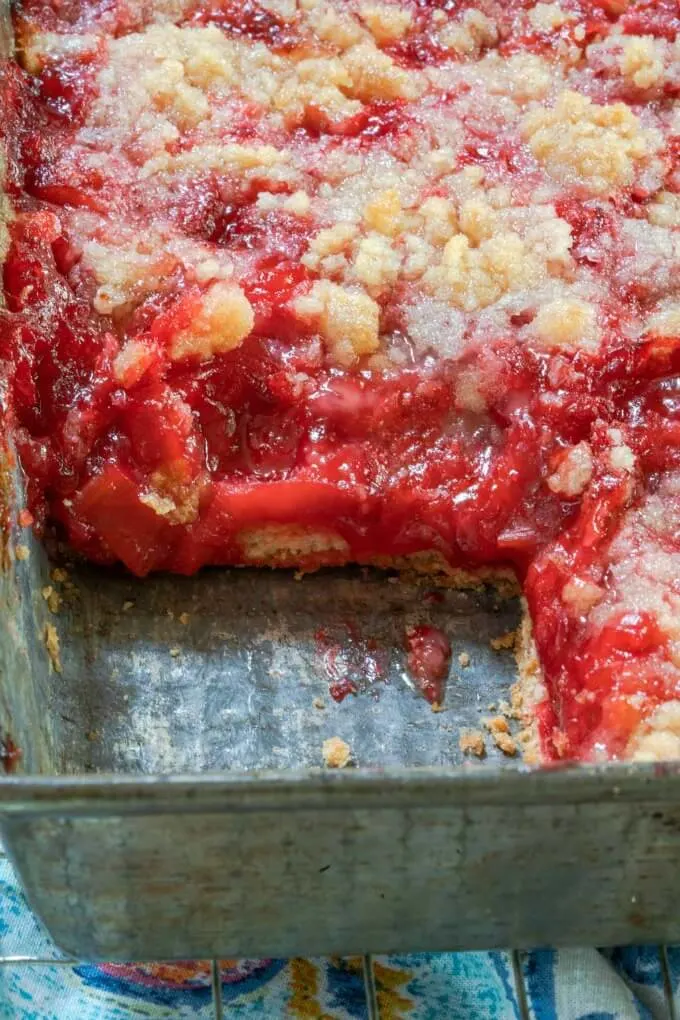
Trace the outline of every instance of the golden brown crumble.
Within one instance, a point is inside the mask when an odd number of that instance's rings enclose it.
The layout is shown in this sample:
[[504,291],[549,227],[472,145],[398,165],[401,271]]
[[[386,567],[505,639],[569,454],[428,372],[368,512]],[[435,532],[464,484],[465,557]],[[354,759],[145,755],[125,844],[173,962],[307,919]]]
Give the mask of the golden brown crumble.
[[514,649],[517,639],[517,630],[511,630],[500,636],[490,640],[490,646],[495,651],[511,650]]
[[42,587],[41,594],[47,605],[50,612],[54,614],[58,613],[62,603],[62,596],[50,585]]
[[515,739],[510,733],[510,729],[508,721],[504,715],[499,715],[483,720],[483,724],[490,734],[496,745],[505,755],[512,756],[516,755],[518,749]]
[[467,754],[471,754],[479,758],[485,757],[486,751],[486,747],[482,730],[468,729],[461,730],[459,741],[459,746],[462,753]]
[[338,736],[329,738],[323,742],[322,751],[324,763],[329,768],[336,768],[341,769],[346,767],[350,762],[352,756],[350,746]]
[[43,636],[49,659],[51,669],[58,674],[62,673],[62,665],[60,655],[60,643],[58,633],[54,625],[50,623],[46,623],[44,627]]

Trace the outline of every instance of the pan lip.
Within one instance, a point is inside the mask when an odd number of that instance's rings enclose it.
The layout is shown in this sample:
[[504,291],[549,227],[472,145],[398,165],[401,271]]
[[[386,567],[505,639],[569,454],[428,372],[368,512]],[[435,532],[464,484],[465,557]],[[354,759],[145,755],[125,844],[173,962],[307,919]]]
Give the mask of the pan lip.
[[310,769],[279,771],[215,772],[206,774],[66,776],[10,777],[0,780],[0,822],[19,817],[92,817],[197,813],[224,814],[288,811],[418,810],[436,808],[445,811],[477,808],[562,807],[584,804],[616,805],[632,803],[680,805],[680,763],[614,763],[544,767],[517,766],[494,769],[472,766],[440,768],[422,767],[358,768],[341,772]]

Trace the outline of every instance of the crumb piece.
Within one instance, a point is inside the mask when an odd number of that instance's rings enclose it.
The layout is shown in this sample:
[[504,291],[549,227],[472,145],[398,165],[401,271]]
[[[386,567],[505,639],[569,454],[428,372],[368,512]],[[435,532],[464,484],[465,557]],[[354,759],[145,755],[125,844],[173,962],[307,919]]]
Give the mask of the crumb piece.
[[447,26],[440,34],[440,41],[446,48],[461,56],[475,57],[479,56],[484,47],[492,46],[498,41],[498,31],[495,23],[480,10],[474,9],[466,12],[460,22],[455,22]]
[[397,65],[387,54],[381,51],[373,43],[363,42],[350,48],[343,56],[343,65],[352,83],[347,92],[352,97],[365,103],[377,100],[413,99],[422,89],[417,77],[413,74]]
[[517,636],[516,630],[512,630],[496,638],[490,639],[490,646],[495,651],[500,651],[514,648]]
[[599,586],[585,579],[574,576],[564,585],[561,594],[562,601],[565,605],[579,614],[585,615],[601,601],[605,594],[605,590]]
[[338,737],[331,737],[323,742],[322,752],[325,765],[329,768],[344,768],[349,764],[351,757],[351,750],[348,744]]
[[[128,340],[123,346],[115,357],[112,365],[114,377],[125,389],[129,389],[139,381],[153,362],[153,353],[151,347],[141,341],[135,340]],[[95,298],[95,307],[97,307],[97,299]]]
[[441,704],[437,702],[433,702],[430,707],[432,712],[437,714],[446,711],[445,707]]
[[21,544],[16,546],[15,552],[16,560],[19,561],[25,561],[29,558],[30,552],[28,546]]
[[523,708],[523,694],[522,685],[519,681],[512,685],[510,692],[511,700],[511,704],[515,712],[521,713]]
[[30,511],[24,508],[19,512],[18,519],[19,526],[23,528],[27,528],[31,526],[34,522],[34,518]]
[[554,179],[563,183],[572,183],[575,177],[595,195],[607,195],[617,188],[630,186],[634,181],[637,170],[659,146],[659,138],[652,132],[644,129],[641,121],[626,104],[620,102],[607,105],[597,105],[588,96],[566,89],[559,94],[553,108],[536,107],[530,110],[523,118],[523,133],[534,155]]
[[345,288],[325,280],[315,282],[309,294],[295,300],[295,313],[305,320],[316,320],[321,334],[327,342],[331,354],[336,363],[349,367],[361,356],[375,352],[379,346],[379,323],[380,307],[364,291]]
[[648,36],[629,36],[623,40],[623,50],[619,62],[624,78],[640,89],[652,88],[661,83],[664,73],[663,51],[655,39]]
[[459,742],[459,746],[462,753],[468,753],[480,758],[484,757],[486,753],[486,748],[483,734],[481,730],[469,729],[465,729],[461,731]]
[[62,596],[50,585],[41,588],[41,594],[47,605],[50,612],[54,613],[58,613],[62,602]]
[[552,735],[552,741],[557,753],[560,758],[567,756],[569,747],[569,740],[565,732],[554,727]]
[[522,729],[517,733],[516,738],[521,747],[525,748],[530,745],[534,738],[533,732],[530,726],[529,726]]
[[58,567],[51,570],[51,580],[56,583],[64,583],[68,581],[69,577],[67,570],[63,568]]
[[321,711],[325,710],[326,706],[324,702],[320,697],[314,698],[312,703],[314,708]]
[[495,716],[484,720],[484,726],[492,733],[509,733],[509,724],[506,718],[502,715],[497,715]]
[[467,652],[461,652],[458,657],[459,664],[463,669],[469,666],[471,661],[470,656]]
[[522,715],[521,709],[521,705],[517,704],[513,693],[511,691],[511,702],[503,700],[499,703],[498,709],[499,713],[510,719],[520,720]]
[[487,709],[488,711],[492,712],[496,712],[496,704],[497,703],[493,702],[488,704]]
[[86,739],[92,743],[100,738],[100,734],[98,730],[94,729],[87,732],[86,735]]
[[283,201],[283,208],[287,211],[299,216],[303,216],[307,214],[311,206],[311,201],[309,196],[304,190],[298,190]]
[[635,471],[637,460],[633,451],[625,444],[613,446],[609,453],[609,464],[614,471],[631,474]]
[[515,737],[508,733],[491,733],[495,746],[506,755],[512,759],[517,753],[517,745],[515,741]]
[[552,32],[573,20],[573,16],[570,12],[566,12],[560,7],[559,3],[545,3],[539,2],[529,11],[528,16],[532,28],[539,32]]
[[364,207],[363,214],[365,222],[370,229],[386,236],[393,236],[398,233],[402,223],[402,208],[399,193],[396,188],[388,188],[381,192]]
[[181,653],[181,649],[178,647],[174,647],[170,648],[169,653],[171,657],[175,658],[179,657]]
[[591,447],[587,442],[582,441],[570,449],[559,465],[556,471],[548,477],[547,484],[551,491],[569,498],[573,498],[583,493],[592,478],[594,468],[594,464]]
[[672,700],[661,705],[637,726],[627,747],[626,754],[634,761],[669,761],[678,757],[678,749],[680,745],[680,701]]
[[134,606],[134,602],[132,601],[127,600],[123,602],[122,609],[125,612],[129,611]]
[[186,612],[182,612],[179,617],[179,623],[184,626],[188,625],[190,619],[190,615]]
[[380,4],[366,4],[361,7],[359,12],[362,19],[379,45],[390,45],[396,42],[406,34],[413,20],[412,12]]
[[508,734],[493,734],[493,738],[496,745],[502,753],[508,756],[515,756],[517,753],[517,746],[516,742],[512,736]]
[[191,325],[174,337],[169,355],[173,361],[194,357],[204,361],[238,347],[253,329],[255,318],[253,308],[240,287],[230,283],[218,282],[212,284],[203,296],[200,306],[192,317]]
[[56,673],[62,673],[62,666],[60,656],[60,644],[58,634],[53,624],[47,623],[44,628],[43,636],[45,645],[48,653],[51,667]]
[[494,717],[484,720],[484,725],[491,735],[496,746],[505,754],[509,756],[514,756],[517,752],[517,746],[515,741],[509,731],[509,724],[507,719],[502,714]]

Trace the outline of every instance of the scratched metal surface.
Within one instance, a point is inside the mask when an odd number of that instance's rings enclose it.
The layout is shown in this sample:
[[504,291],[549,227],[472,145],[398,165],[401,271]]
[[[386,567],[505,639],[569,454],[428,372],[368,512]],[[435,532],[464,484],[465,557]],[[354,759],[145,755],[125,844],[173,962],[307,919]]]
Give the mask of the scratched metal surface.
[[[22,607],[20,640],[33,677],[25,693],[38,688],[19,732],[9,732],[25,748],[24,768],[61,774],[93,771],[157,773],[200,772],[208,769],[285,768],[320,764],[323,739],[337,735],[349,743],[356,763],[373,766],[451,764],[460,760],[458,738],[461,727],[479,727],[490,706],[507,697],[515,673],[512,656],[491,649],[490,640],[517,625],[518,605],[495,595],[433,589],[366,570],[321,572],[296,581],[290,572],[243,570],[205,572],[196,578],[156,577],[139,582],[119,572],[82,567],[68,570],[76,598],[51,615],[41,593],[47,585],[64,593],[64,586],[51,580],[43,552],[34,543],[29,560],[15,564]],[[454,650],[442,712],[434,713],[408,677],[403,647],[406,627],[423,622],[437,626],[449,636]],[[53,669],[43,640],[47,623],[59,633],[61,674]],[[328,693],[333,682],[351,681],[358,690],[338,704]],[[471,665],[461,668],[457,654],[467,651]],[[51,762],[39,754],[36,745],[51,748]],[[490,761],[497,756],[490,741]]]
[[[498,602],[493,596],[447,591],[433,595],[421,585],[389,582],[387,578],[367,571],[323,572],[296,582],[290,574],[265,571],[212,571],[190,579],[163,577],[136,582],[122,576],[84,569],[73,574],[80,596],[72,612],[54,619],[61,637],[62,685],[69,693],[68,758],[63,760],[63,771],[193,772],[208,769],[283,768],[320,763],[322,741],[336,735],[348,741],[356,761],[366,765],[440,765],[459,761],[458,736],[461,726],[478,727],[490,704],[507,695],[514,673],[512,657],[492,651],[489,641],[517,624],[518,605]],[[436,714],[410,683],[403,650],[405,627],[417,623],[432,623],[449,635],[455,652],[468,651],[472,665],[461,669],[454,653],[442,712]],[[331,683],[344,680],[354,682],[359,691],[338,703],[328,694]]]

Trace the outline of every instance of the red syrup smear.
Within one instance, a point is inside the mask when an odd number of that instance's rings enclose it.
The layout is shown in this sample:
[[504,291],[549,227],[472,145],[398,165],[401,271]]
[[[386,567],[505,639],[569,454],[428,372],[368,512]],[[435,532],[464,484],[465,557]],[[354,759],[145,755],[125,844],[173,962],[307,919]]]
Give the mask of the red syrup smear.
[[0,764],[5,773],[10,774],[14,773],[22,756],[22,752],[9,735],[0,738]]
[[447,636],[438,628],[428,625],[421,625],[407,629],[405,636],[405,645],[407,653],[407,664],[408,672],[427,701],[434,706],[443,704],[445,689],[451,658],[451,645]]
[[339,639],[333,639],[323,629],[316,632],[317,647],[323,668],[328,680],[329,695],[340,704],[348,696],[370,691],[375,692],[376,684],[385,682],[387,675],[388,653],[375,639],[361,636],[353,625],[346,624],[346,635]]

